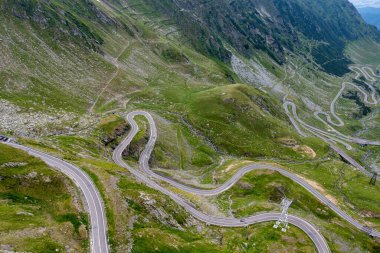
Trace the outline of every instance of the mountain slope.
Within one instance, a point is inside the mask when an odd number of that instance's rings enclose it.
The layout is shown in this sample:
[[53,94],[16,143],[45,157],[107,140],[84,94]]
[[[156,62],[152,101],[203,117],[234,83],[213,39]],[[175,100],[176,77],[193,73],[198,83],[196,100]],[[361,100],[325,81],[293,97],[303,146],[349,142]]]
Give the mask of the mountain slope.
[[[12,104],[2,103],[8,123],[1,122],[5,130],[19,135],[36,136],[67,133],[85,128],[91,129],[95,119],[89,115],[93,112],[124,111],[123,105],[127,100],[130,107],[137,106],[163,112],[170,108],[173,113],[183,114],[187,120],[224,150],[229,150],[230,154],[254,156],[276,155],[274,148],[280,144],[284,149],[276,154],[287,158],[287,151],[293,156],[302,156],[290,147],[282,146],[281,139],[295,136],[292,129],[287,130],[288,120],[284,114],[276,113],[272,115],[268,112],[279,112],[282,105],[274,103],[261,92],[257,92],[245,85],[233,87],[227,85],[239,78],[221,62],[216,63],[185,47],[180,47],[162,38],[158,43],[159,35],[141,35],[137,38],[132,35],[129,29],[137,29],[127,21],[128,16],[115,18],[114,9],[85,0],[74,3],[70,1],[60,2],[16,1],[3,6],[3,19],[7,26],[3,26],[2,36],[4,40],[2,54],[5,61],[12,62],[1,69],[3,80],[0,84],[4,88],[0,96]],[[214,120],[210,123],[217,129],[225,123],[226,117],[235,118],[230,127],[223,130],[224,137],[232,136],[237,133],[254,132],[260,137],[263,150],[257,150],[258,141],[254,138],[250,138],[241,143],[242,138],[236,138],[225,144],[217,131],[209,132],[202,122],[208,113],[214,114]],[[204,110],[204,116],[188,109],[203,103],[212,105],[214,112]],[[17,111],[22,112],[19,117],[21,122],[9,124]],[[219,100],[224,92],[232,96],[220,104]],[[117,51],[110,45],[114,45],[113,40],[119,40]],[[264,141],[271,136],[277,137],[271,142]],[[255,116],[256,120],[249,119],[248,114]],[[261,131],[272,126],[273,131]],[[203,94],[215,95],[203,98]],[[250,150],[243,150],[245,145]],[[245,126],[244,132],[240,126]],[[50,129],[44,129],[47,125]]]
[[0,5],[1,11],[0,18],[2,23],[0,32],[2,43],[0,43],[1,71],[0,76],[2,93],[1,97],[21,107],[26,107],[30,104],[34,104],[33,109],[38,110],[45,108],[51,108],[62,109],[66,111],[83,111],[90,97],[79,93],[80,90],[87,90],[91,95],[91,87],[95,87],[103,82],[103,75],[108,75],[113,68],[105,62],[99,54],[102,40],[98,34],[92,31],[73,10],[68,11],[64,5],[51,2],[27,1],[3,1]]
[[61,174],[53,170],[40,160],[30,156],[26,153],[0,143],[0,213],[2,218],[0,221],[0,240],[1,250],[5,251],[22,252],[41,252],[64,251],[86,252],[86,248],[89,243],[87,235],[88,229],[88,223],[84,208],[81,202],[81,198],[74,185]]
[[289,50],[298,54],[307,53],[301,48],[306,44],[315,43],[312,53],[315,61],[327,72],[340,75],[348,72],[347,65],[349,61],[343,53],[346,42],[370,36],[376,39],[380,39],[380,33],[373,28],[365,24],[352,4],[345,0],[329,1],[303,0],[273,0],[269,1],[255,0],[233,1],[226,0],[220,1],[190,1],[181,0],[177,1],[171,0],[158,1],[146,0],[134,0],[129,3],[140,11],[148,13],[154,10],[160,11],[163,15],[177,24],[181,32],[194,47],[211,56],[216,57],[224,61],[228,61],[230,57],[226,43],[231,46],[244,56],[251,57],[256,50],[262,50],[268,53],[279,63],[283,63],[285,59],[285,51]]
[[[111,249],[116,252],[179,252],[288,252],[297,248],[303,252],[313,252],[313,245],[304,233],[293,227],[284,235],[270,224],[234,229],[209,226],[195,220],[167,197],[143,185],[124,169],[110,161],[113,149],[129,130],[126,113],[140,108],[149,111],[157,122],[158,136],[151,163],[152,169],[186,184],[202,187],[214,187],[248,162],[273,163],[310,180],[321,190],[335,198],[341,207],[359,219],[378,225],[377,186],[368,190],[368,180],[342,161],[326,144],[313,137],[304,138],[295,132],[282,106],[282,100],[285,95],[297,104],[301,118],[319,125],[312,118],[315,108],[329,108],[331,101],[350,76],[336,77],[323,71],[339,74],[345,73],[348,61],[342,53],[346,43],[361,37],[372,42],[377,49],[377,32],[362,21],[347,1],[309,0],[192,1],[110,0],[7,0],[0,3],[0,133],[16,137],[20,142],[56,155],[77,165],[91,175],[102,194],[106,206]],[[280,211],[280,200],[283,195],[296,198],[290,211],[318,226],[334,252],[372,251],[378,249],[378,243],[329,213],[328,209],[303,189],[279,175],[264,171],[258,175],[248,175],[225,195],[213,198],[182,195],[202,211],[217,216],[247,215],[268,210]],[[138,168],[136,161],[145,145],[149,133],[145,119],[136,118],[141,129],[126,153],[129,165]],[[367,48],[361,44],[349,50],[361,55]],[[364,155],[366,147],[354,146],[355,154]],[[352,108],[352,104],[342,98],[344,108]],[[346,129],[358,127],[359,123],[351,123]],[[346,204],[347,190],[351,202]],[[363,217],[356,210],[363,210]],[[349,111],[343,119],[350,117]]]

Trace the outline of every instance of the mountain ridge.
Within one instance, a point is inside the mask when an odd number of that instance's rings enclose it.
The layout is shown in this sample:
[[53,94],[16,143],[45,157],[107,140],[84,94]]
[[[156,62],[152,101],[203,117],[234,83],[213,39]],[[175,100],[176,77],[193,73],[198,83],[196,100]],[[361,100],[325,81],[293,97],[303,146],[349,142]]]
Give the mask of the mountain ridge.
[[[194,47],[209,55],[224,61],[228,59],[230,55],[224,45],[224,41],[230,45],[243,55],[250,58],[255,50],[263,50],[281,65],[285,60],[285,50],[303,52],[302,45],[315,41],[317,44],[312,53],[315,61],[327,72],[338,75],[343,75],[349,71],[347,66],[350,62],[343,53],[346,42],[369,36],[379,41],[380,32],[370,26],[366,25],[353,5],[346,0],[341,0],[330,2],[323,2],[312,0],[294,0],[288,1],[276,0],[266,1],[256,0],[234,1],[225,0],[221,1],[195,2],[167,0],[161,1],[143,0],[144,4],[142,9],[148,13],[147,5],[158,11],[178,24],[182,32]],[[136,3],[136,9],[140,8]]]
[[[195,219],[168,197],[144,185],[125,169],[112,162],[112,151],[133,130],[127,116],[130,111],[143,110],[153,117],[157,129],[152,157],[146,161],[153,172],[182,184],[199,188],[214,188],[227,180],[248,163],[270,164],[301,177],[356,220],[379,229],[379,185],[371,186],[361,172],[378,165],[379,147],[366,145],[378,137],[379,122],[378,105],[367,105],[368,97],[375,94],[378,83],[370,81],[379,73],[380,49],[375,28],[365,24],[352,5],[343,0],[245,0],[241,1],[139,0],[5,0],[0,5],[0,134],[15,138],[21,144],[53,155],[71,163],[87,172],[99,190],[105,204],[110,248],[113,252],[262,252],[315,251],[315,246],[303,232],[292,226],[286,235],[269,224],[255,225],[237,229],[210,226]],[[360,251],[377,252],[380,243],[352,226],[300,186],[275,172],[265,171],[248,173],[222,195],[204,198],[164,187],[186,199],[194,208],[213,217],[236,217],[237,221],[259,212],[281,212],[281,199],[286,196],[294,200],[288,211],[317,226],[332,251],[339,253]],[[135,116],[139,130],[123,154],[123,159],[133,168],[140,169],[138,161],[149,138],[150,125],[144,117]],[[332,131],[325,120],[345,122]],[[358,70],[349,74],[346,67],[356,64]],[[14,204],[6,196],[0,207]],[[14,250],[28,249],[19,242]],[[63,250],[66,244],[57,243],[57,248]],[[69,225],[64,219],[60,228]],[[354,79],[355,85],[344,85]],[[32,243],[38,245],[40,239],[36,238]],[[90,245],[83,245],[83,253]],[[344,153],[345,161],[338,155]],[[44,247],[39,252],[50,251]]]

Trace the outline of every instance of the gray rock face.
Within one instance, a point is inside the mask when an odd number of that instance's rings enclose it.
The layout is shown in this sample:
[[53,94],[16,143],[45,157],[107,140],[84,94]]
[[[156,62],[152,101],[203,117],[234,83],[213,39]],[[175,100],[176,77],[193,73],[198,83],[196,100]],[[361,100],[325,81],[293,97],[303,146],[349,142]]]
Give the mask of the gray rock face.
[[171,214],[167,213],[163,207],[160,207],[156,205],[156,200],[155,200],[148,195],[142,192],[140,193],[140,197],[141,199],[142,197],[144,206],[148,209],[151,214],[151,215],[164,224],[183,231],[184,229],[174,218]]
[[[7,133],[12,133],[13,135],[25,137],[37,137],[49,134],[60,134],[64,133],[68,134],[75,129],[69,126],[75,126],[78,128],[82,129],[94,124],[92,123],[96,120],[88,116],[82,117],[78,120],[76,114],[55,110],[48,114],[34,111],[28,112],[23,111],[17,106],[5,100],[0,100],[0,132]],[[46,129],[48,125],[50,129]]]
[[1,164],[0,167],[4,168],[9,167],[22,167],[27,165],[27,163],[21,162],[9,162],[7,163]]
[[22,215],[29,216],[34,216],[34,214],[27,212],[18,212],[17,215],[21,215],[22,217]]

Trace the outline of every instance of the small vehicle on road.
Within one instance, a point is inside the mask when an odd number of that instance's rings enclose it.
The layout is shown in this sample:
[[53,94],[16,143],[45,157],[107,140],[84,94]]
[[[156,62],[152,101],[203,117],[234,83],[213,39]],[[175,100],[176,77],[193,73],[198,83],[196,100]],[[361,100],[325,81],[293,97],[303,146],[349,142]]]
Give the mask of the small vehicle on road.
[[9,138],[4,136],[0,135],[0,142],[8,142],[9,140]]

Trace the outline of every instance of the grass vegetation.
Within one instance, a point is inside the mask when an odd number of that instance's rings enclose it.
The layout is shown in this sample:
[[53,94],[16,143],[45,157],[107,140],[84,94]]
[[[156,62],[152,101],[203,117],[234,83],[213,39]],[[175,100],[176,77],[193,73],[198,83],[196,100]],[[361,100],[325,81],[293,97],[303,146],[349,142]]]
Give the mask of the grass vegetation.
[[62,175],[54,171],[41,161],[30,156],[23,152],[2,144],[0,144],[0,213],[1,217],[0,226],[0,245],[10,245],[14,251],[23,252],[51,252],[64,251],[66,246],[77,252],[86,252],[89,245],[87,233],[88,225],[87,215],[84,211],[81,202],[80,196],[71,182]]
[[[291,236],[286,237],[278,231],[273,231],[270,224],[261,224],[245,229],[222,229],[215,227],[208,227],[194,220],[168,198],[135,181],[126,171],[116,166],[111,162],[106,162],[102,157],[102,152],[88,151],[83,150],[78,156],[78,146],[89,145],[88,141],[75,141],[56,142],[65,158],[70,158],[72,162],[84,169],[89,173],[105,196],[108,213],[112,213],[109,224],[112,246],[115,251],[122,251],[131,245],[133,238],[133,252],[146,252],[152,250],[158,252],[226,252],[259,252],[267,250],[278,249],[280,253],[296,246],[301,250],[298,252],[313,252],[313,246],[305,234],[297,229],[291,230]],[[161,242],[153,246],[146,242],[155,238]],[[126,226],[115,226],[115,224],[130,224]],[[139,124],[144,123],[142,119],[137,118]],[[46,147],[45,151],[51,152],[54,150]],[[40,149],[44,146],[38,143]]]
[[377,69],[380,64],[380,55],[379,51],[380,49],[380,45],[378,42],[371,40],[367,39],[363,39],[350,43],[346,49],[346,53],[353,61],[354,62],[358,64],[370,65],[371,66],[375,69]]
[[293,170],[308,178],[312,178],[316,182],[330,195],[335,197],[340,206],[353,216],[360,220],[366,221],[367,220],[370,225],[378,229],[380,224],[376,218],[380,212],[379,205],[378,206],[379,196],[375,193],[379,191],[379,186],[373,186],[369,185],[369,178],[357,171],[353,171],[350,166],[341,161],[329,160],[325,160],[327,161],[308,164],[291,165]]
[[[303,232],[292,227],[287,235],[272,229],[272,222],[236,229],[209,227],[194,220],[168,198],[139,183],[125,170],[114,165],[111,159],[112,149],[125,134],[128,128],[123,116],[127,110],[146,109],[152,113],[157,123],[158,137],[152,162],[153,169],[187,183],[202,186],[209,186],[227,179],[247,160],[275,162],[316,182],[353,216],[378,227],[378,219],[368,216],[379,213],[378,187],[370,188],[365,179],[330,153],[329,147],[316,138],[301,138],[293,131],[283,110],[279,99],[242,82],[225,63],[198,53],[184,43],[171,40],[170,29],[174,26],[160,16],[153,18],[151,13],[135,13],[129,8],[124,8],[116,1],[108,1],[110,5],[106,6],[101,2],[88,5],[90,1],[78,1],[71,6],[68,1],[51,1],[54,6],[70,13],[86,34],[102,38],[101,55],[80,46],[86,37],[75,37],[72,44],[63,39],[58,42],[31,20],[18,19],[5,13],[0,14],[0,38],[12,43],[0,43],[0,68],[0,97],[20,106],[24,110],[62,110],[82,116],[86,114],[97,98],[93,115],[97,120],[84,131],[77,131],[74,125],[71,134],[21,140],[26,144],[59,156],[81,167],[92,177],[101,192],[106,204],[111,246],[114,252],[178,252],[290,252],[315,252],[313,244]],[[304,218],[321,228],[334,252],[377,251],[379,247],[378,243],[347,225],[297,185],[275,173],[250,173],[226,193],[216,198],[202,199],[204,205],[218,205],[226,215],[230,209],[238,217],[257,212],[279,209],[278,202],[283,193],[295,200],[291,212]],[[65,242],[72,242],[80,251],[88,247],[86,239],[82,242],[82,225],[87,225],[86,217],[70,205],[71,198],[60,181],[61,177],[48,174],[49,169],[40,164],[32,170],[54,178],[54,190],[36,181],[24,186],[17,177],[0,181],[0,187],[12,182],[27,188],[22,194],[33,193],[34,198],[26,204],[18,188],[0,188],[7,200],[1,203],[5,219],[0,228],[10,229],[10,224],[24,231],[31,223],[35,227],[48,227],[53,232],[47,235],[17,241],[17,249],[48,253],[53,248],[63,249]],[[290,97],[298,104],[301,117],[319,127],[324,127],[310,116],[312,109],[304,102],[307,97],[327,111],[343,80],[315,70],[316,66],[292,54],[286,55],[291,61],[285,66],[275,65],[267,55],[262,52],[255,56],[290,92]],[[141,129],[131,145],[128,161],[135,166],[140,152],[146,143],[148,123],[142,118],[136,118]],[[348,133],[358,130],[359,124],[350,117],[357,109],[351,100],[339,99],[339,112],[348,124],[342,131]],[[25,169],[38,161],[1,146],[0,158],[27,162]],[[35,214],[20,221],[14,213],[25,209]],[[364,54],[363,48],[369,44],[374,51],[377,45],[365,43],[349,50]],[[368,54],[359,60],[363,63],[375,64],[376,58]],[[360,159],[369,149],[356,146],[355,156]],[[111,19],[97,20],[96,8],[107,14]],[[317,154],[313,159],[301,147],[308,146]],[[372,128],[366,135],[376,137],[376,123],[370,123]],[[56,236],[63,225],[71,233]],[[57,195],[40,196],[46,189]],[[23,172],[18,168],[8,170],[15,174]],[[124,25],[108,25],[116,20]],[[89,8],[96,13],[86,13]],[[314,46],[305,43],[305,48]],[[360,241],[356,247],[353,241]],[[118,10],[111,9],[113,4]]]
[[[260,252],[260,250],[268,251],[272,248],[279,248],[277,242],[283,235],[277,231],[272,230],[271,224],[262,224],[250,228],[234,229],[221,229],[213,226],[209,227],[197,222],[187,215],[181,208],[177,208],[170,199],[128,179],[128,177],[122,177],[118,185],[130,208],[135,212],[135,222],[132,232],[134,240],[134,252],[244,252]],[[294,240],[284,242],[284,248],[278,252],[285,252],[295,244],[300,245],[300,253],[302,250],[311,251],[313,247],[309,243],[308,239],[304,237],[303,233],[296,229],[291,232]],[[147,243],[152,240],[157,240],[157,244]]]
[[[306,218],[313,223],[317,224],[334,252],[344,252],[346,248],[352,251],[359,247],[362,251],[375,252],[379,249],[379,244],[371,238],[363,234],[362,232],[352,228],[332,211],[308,193],[300,186],[279,174],[268,171],[259,171],[248,174],[229,190],[217,197],[214,201],[227,213],[231,213],[238,217],[244,217],[262,211],[281,210],[279,204],[283,196],[294,199],[289,212]],[[324,193],[333,201],[339,203],[340,207],[346,205],[345,209],[352,215],[353,212],[351,204],[361,202],[358,206],[362,207],[372,203],[372,210],[377,210],[377,196],[372,196],[367,180],[346,180],[324,183],[320,180],[322,173],[317,173],[321,176],[316,177],[316,181],[322,185]],[[373,223],[374,218],[367,218],[367,223],[374,227],[378,227],[376,223]],[[352,235],[360,239],[354,242],[349,242]],[[332,184],[339,184],[336,188],[326,186]],[[359,215],[353,216],[360,220],[364,218]],[[363,193],[369,193],[369,196],[363,196]],[[378,191],[375,188],[371,191]],[[350,230],[350,234],[345,232]],[[310,174],[309,177],[314,179]]]

